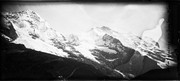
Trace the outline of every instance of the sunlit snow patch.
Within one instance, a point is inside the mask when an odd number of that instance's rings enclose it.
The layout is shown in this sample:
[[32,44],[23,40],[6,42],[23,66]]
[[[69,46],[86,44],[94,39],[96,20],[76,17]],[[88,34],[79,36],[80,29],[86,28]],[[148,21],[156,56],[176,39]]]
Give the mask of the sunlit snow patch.
[[89,50],[92,49],[96,48],[95,47],[95,45],[93,44],[86,43],[85,41],[80,43],[82,44],[78,46],[75,46],[75,49],[82,53],[83,56],[92,60],[100,64],[101,63],[97,60],[96,59],[97,57],[93,55],[92,54]]

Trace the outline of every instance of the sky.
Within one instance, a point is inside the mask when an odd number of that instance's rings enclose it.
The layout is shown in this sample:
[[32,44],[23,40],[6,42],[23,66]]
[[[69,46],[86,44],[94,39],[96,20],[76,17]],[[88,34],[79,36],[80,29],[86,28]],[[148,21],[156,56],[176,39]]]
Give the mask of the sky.
[[[164,17],[165,10],[165,6],[164,6],[160,4],[130,4],[110,3],[102,3],[94,4],[72,3],[41,3],[31,4],[25,3],[27,4],[15,5],[17,9],[22,10],[28,10],[28,9],[32,10],[36,12],[44,19],[50,24],[50,26],[57,30],[58,32],[66,34],[74,33],[78,33],[87,31],[91,28],[96,27],[106,26],[110,28],[119,32],[131,32],[136,34],[139,35],[145,30],[154,28],[158,22],[160,18]],[[14,8],[12,5],[8,8],[13,11],[15,7]]]
[[[99,27],[106,26],[112,29],[113,30],[124,33],[125,32],[130,32],[135,34],[141,37],[143,33],[147,31],[152,37],[159,36],[154,33],[153,35],[154,29],[156,33],[157,26],[160,20],[160,19],[164,18],[166,22],[166,6],[162,4],[128,4],[122,3],[124,4],[118,3],[98,3],[94,4],[90,3],[43,3],[16,3],[18,4],[8,6],[8,5],[5,7],[7,11],[14,11],[31,10],[35,11],[37,13],[51,25],[49,26],[53,28],[57,31],[63,34],[80,34],[81,32],[85,32],[89,30],[94,27]],[[162,30],[160,43],[163,47],[166,41],[165,36],[165,23],[162,23],[161,27],[163,31]],[[150,30],[151,32],[148,31]]]

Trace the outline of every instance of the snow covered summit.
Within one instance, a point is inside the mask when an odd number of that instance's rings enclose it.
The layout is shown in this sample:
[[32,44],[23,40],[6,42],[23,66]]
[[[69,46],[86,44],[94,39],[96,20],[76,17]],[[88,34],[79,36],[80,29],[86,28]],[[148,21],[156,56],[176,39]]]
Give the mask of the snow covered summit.
[[[27,11],[17,12],[8,12],[2,13],[3,15],[3,22],[6,22],[7,26],[8,25],[6,29],[8,29],[8,27],[10,27],[12,28],[8,30],[10,31],[14,30],[16,32],[12,32],[18,36],[15,37],[10,37],[11,41],[13,39],[11,42],[19,44],[24,44],[27,48],[34,49],[38,51],[46,52],[48,53],[52,53],[59,56],[67,56],[69,55],[65,53],[60,49],[56,48],[55,46],[63,47],[63,45],[61,45],[60,41],[64,41],[64,40],[63,36],[51,28],[49,26],[47,22],[43,19],[36,13],[34,11],[28,10]],[[8,37],[5,33],[4,36],[6,36]],[[58,44],[57,46],[57,42],[59,42]],[[60,54],[62,55],[57,55]],[[10,33],[12,33],[11,31]]]

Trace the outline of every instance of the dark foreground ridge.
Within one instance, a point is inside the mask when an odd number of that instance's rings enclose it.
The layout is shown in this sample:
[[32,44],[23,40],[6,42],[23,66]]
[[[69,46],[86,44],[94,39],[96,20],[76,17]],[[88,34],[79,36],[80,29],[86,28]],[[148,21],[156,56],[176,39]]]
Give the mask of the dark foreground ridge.
[[[14,47],[22,47],[20,48],[24,50],[15,50],[10,52],[2,51],[1,54],[2,61],[1,66],[2,69],[1,70],[2,74],[1,79],[11,79],[9,80],[14,79],[12,80],[21,79],[58,79],[56,80],[61,79],[102,79],[109,78],[103,74],[97,70],[97,69],[90,65],[76,61],[76,60],[59,57],[54,55],[41,52],[23,48],[23,45],[19,45],[11,44],[12,45],[11,48]],[[8,46],[10,47],[10,43]]]
[[[101,72],[92,66],[84,63],[79,62],[75,60],[61,57],[50,54],[32,50],[30,49],[26,49],[23,45],[13,44],[9,43],[1,49],[1,70],[2,74],[1,76],[1,80],[36,80],[44,80],[42,79],[51,80],[57,80],[61,79],[70,80],[114,80],[119,80],[122,78],[109,77],[105,75]],[[177,71],[175,67],[171,67],[173,68],[163,69],[165,70],[158,69],[150,71],[142,75],[136,77],[135,80],[153,80],[172,79],[178,79],[177,72],[175,71]],[[149,58],[145,58],[144,64],[148,64],[150,59]],[[146,66],[148,65],[143,65]]]
[[180,78],[178,75],[179,75],[177,71],[177,67],[170,67],[166,69],[159,69],[151,70],[148,72],[146,72],[146,73],[136,77],[131,80],[179,80]]

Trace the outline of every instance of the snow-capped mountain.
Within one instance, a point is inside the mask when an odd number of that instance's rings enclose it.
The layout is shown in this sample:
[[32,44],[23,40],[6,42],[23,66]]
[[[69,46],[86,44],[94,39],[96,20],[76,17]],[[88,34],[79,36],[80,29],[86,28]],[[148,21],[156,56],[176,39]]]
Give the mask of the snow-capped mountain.
[[[18,44],[23,44],[27,48],[56,55],[62,57],[73,59],[89,64],[95,67],[105,74],[109,76],[128,78],[132,78],[141,74],[149,70],[143,71],[143,61],[146,56],[158,65],[156,66],[162,68],[167,68],[168,66],[172,66],[176,65],[176,63],[169,53],[160,49],[157,42],[156,42],[150,38],[146,37],[142,38],[135,35],[131,33],[122,33],[112,30],[109,28],[104,26],[102,27],[98,27],[92,28],[88,31],[80,35],[73,35],[75,34],[67,35],[63,35],[51,28],[46,21],[33,11],[27,10],[28,11],[16,12],[5,12],[1,14],[2,18],[2,23],[3,25],[1,29],[1,34],[8,42]],[[152,69],[157,69],[153,67],[153,68],[149,67]]]
[[[10,27],[15,30],[14,34],[17,34],[14,41],[11,41],[11,42],[19,44],[23,44],[28,48],[32,49],[36,49],[36,50],[44,52],[51,53],[58,55],[60,53],[62,54],[58,56],[67,56],[67,54],[61,51],[63,50],[56,48],[57,46],[62,47],[63,47],[59,41],[64,41],[64,40],[61,34],[58,34],[56,31],[49,27],[49,26],[46,21],[41,18],[38,14],[30,10],[27,11],[24,11],[16,13],[3,13],[3,20],[9,24],[9,28]],[[6,36],[5,33],[4,36]],[[11,32],[11,29],[10,30]]]
[[[171,60],[169,59],[173,59],[170,56],[170,55],[167,51],[163,50],[160,49],[157,41],[156,43],[152,38],[146,37],[144,37],[142,38],[131,33],[119,33],[110,29],[110,28],[104,26],[102,27],[97,27],[90,30],[89,32],[91,36],[88,36],[94,38],[96,44],[100,44],[104,41],[98,40],[102,38],[103,38],[103,37],[108,35],[113,37],[120,41],[121,41],[122,45],[133,49],[141,53],[142,56],[147,56],[152,59],[156,61],[157,61],[158,65],[162,68],[166,68],[167,66],[171,66],[175,64],[177,64]],[[165,58],[169,58],[167,59],[165,61]],[[112,38],[107,39],[109,40]],[[160,60],[157,60],[158,59]]]

